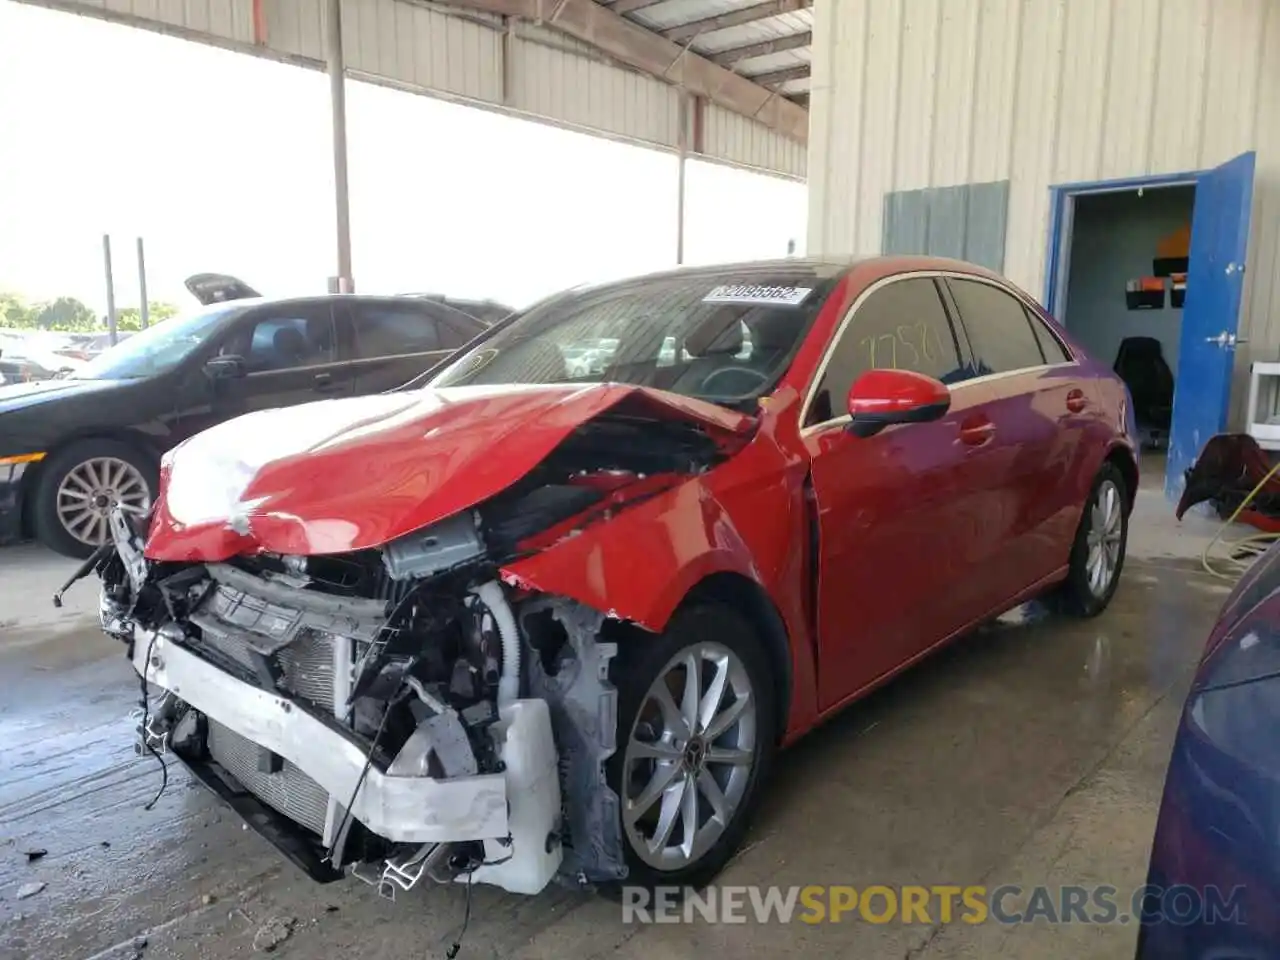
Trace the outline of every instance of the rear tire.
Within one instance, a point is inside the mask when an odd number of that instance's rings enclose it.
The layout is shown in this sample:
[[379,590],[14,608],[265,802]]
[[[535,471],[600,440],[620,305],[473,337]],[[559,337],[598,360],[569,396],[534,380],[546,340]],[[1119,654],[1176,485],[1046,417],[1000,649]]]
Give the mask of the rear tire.
[[1118,586],[1126,554],[1130,505],[1129,493],[1123,475],[1116,465],[1106,461],[1096,477],[1084,509],[1070,555],[1068,576],[1057,592],[1058,606],[1062,612],[1075,617],[1086,618],[1097,616],[1108,606]]
[[[732,607],[708,602],[678,611],[663,635],[622,645],[611,672],[618,691],[618,749],[606,766],[608,784],[620,797],[621,831],[630,886],[704,887],[722,870],[740,846],[755,811],[774,756],[779,725],[776,697],[766,652],[750,622]],[[700,696],[686,700],[685,681],[696,663]],[[621,896],[622,884],[608,884],[600,892],[614,900]],[[687,717],[695,718],[691,733]]]
[[42,462],[33,501],[33,522],[36,539],[50,549],[62,555],[79,559],[86,558],[102,543],[110,539],[107,516],[114,503],[123,502],[146,513],[155,497],[158,485],[157,471],[153,462],[134,447],[121,441],[102,438],[77,441]]

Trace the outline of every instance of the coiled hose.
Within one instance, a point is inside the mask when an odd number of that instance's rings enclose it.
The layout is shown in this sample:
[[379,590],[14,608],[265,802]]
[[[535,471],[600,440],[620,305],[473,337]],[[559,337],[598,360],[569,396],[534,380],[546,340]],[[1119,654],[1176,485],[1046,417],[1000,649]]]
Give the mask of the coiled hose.
[[[1277,462],[1241,502],[1222,525],[1202,553],[1202,565],[1210,575],[1227,580],[1237,580],[1269,545],[1280,539],[1280,533],[1270,532],[1261,532],[1235,540],[1227,540],[1223,537],[1240,515],[1272,477],[1280,471],[1280,462]],[[1226,556],[1214,559],[1212,555],[1215,547],[1220,544],[1225,550]]]
[[508,705],[519,698],[521,673],[521,652],[519,632],[513,614],[501,585],[496,579],[472,588],[472,592],[488,610],[494,620],[502,644],[502,662],[498,693],[498,703],[500,707]]

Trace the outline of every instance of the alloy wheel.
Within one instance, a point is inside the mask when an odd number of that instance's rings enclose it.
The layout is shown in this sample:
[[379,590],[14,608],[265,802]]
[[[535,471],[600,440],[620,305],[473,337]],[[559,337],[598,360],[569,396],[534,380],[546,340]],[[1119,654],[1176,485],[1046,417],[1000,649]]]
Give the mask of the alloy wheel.
[[1090,592],[1097,598],[1105,597],[1115,578],[1120,562],[1123,532],[1123,509],[1120,491],[1112,480],[1104,480],[1100,485],[1090,506],[1090,522],[1087,540],[1086,576]]
[[667,872],[694,865],[717,843],[743,803],[757,754],[756,700],[748,671],[739,656],[721,644],[706,642],[687,647],[667,662],[645,694],[624,751],[622,825],[635,852],[647,865]]
[[150,490],[141,472],[127,461],[113,457],[101,457],[83,461],[67,472],[57,490],[56,508],[59,521],[67,532],[81,543],[96,547],[106,542],[110,536],[109,518],[113,509],[119,504],[127,511],[143,515],[150,508]]

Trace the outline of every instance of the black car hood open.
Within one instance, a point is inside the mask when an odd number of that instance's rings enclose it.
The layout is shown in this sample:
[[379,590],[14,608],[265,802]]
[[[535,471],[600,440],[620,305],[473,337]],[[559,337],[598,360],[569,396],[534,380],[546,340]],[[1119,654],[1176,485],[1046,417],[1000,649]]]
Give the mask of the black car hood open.
[[238,278],[227,274],[211,273],[199,273],[189,277],[183,282],[188,290],[202,305],[261,297],[260,293]]

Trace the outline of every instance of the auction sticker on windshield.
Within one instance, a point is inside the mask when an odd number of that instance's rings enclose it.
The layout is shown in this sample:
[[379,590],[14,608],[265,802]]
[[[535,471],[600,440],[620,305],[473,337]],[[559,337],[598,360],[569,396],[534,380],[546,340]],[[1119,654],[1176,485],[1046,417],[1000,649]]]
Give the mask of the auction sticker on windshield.
[[812,293],[812,288],[783,286],[751,285],[722,285],[714,288],[703,298],[703,302],[714,303],[732,303],[798,306]]

